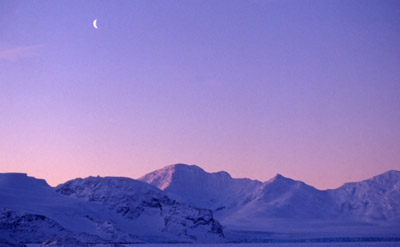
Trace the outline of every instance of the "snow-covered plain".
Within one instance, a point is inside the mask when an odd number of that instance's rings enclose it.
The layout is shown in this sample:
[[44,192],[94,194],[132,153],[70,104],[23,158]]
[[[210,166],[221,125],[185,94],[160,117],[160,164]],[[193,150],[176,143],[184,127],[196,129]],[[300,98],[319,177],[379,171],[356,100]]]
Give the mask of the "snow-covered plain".
[[[316,243],[238,243],[216,244],[130,244],[115,246],[117,245],[109,245],[103,244],[89,245],[86,247],[400,247],[400,242],[392,242],[338,242]],[[39,247],[39,245],[35,244],[31,244],[26,247]]]
[[138,247],[142,246],[145,247],[176,247],[400,247],[400,242],[331,242],[329,243],[251,243],[217,244],[171,244],[159,245],[155,244],[135,245],[126,245],[126,247]]

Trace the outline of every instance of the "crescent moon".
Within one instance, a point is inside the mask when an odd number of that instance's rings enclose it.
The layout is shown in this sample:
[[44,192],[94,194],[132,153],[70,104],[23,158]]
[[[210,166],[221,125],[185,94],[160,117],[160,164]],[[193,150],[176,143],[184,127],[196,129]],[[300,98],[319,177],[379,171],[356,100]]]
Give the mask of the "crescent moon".
[[97,20],[96,18],[93,22],[93,27],[96,29],[98,29],[97,24]]

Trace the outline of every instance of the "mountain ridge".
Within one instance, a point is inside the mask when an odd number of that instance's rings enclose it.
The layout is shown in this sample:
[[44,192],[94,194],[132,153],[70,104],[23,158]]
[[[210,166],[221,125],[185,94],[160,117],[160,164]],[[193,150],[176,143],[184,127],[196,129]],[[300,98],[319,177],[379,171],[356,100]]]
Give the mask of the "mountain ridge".
[[[336,189],[320,190],[301,181],[285,177],[279,173],[265,182],[243,178],[233,178],[228,174],[221,177],[219,182],[215,179],[221,172],[209,173],[196,166],[179,164],[167,166],[168,174],[168,180],[162,180],[165,167],[150,173],[139,179],[157,187],[161,181],[162,186],[158,188],[167,192],[171,197],[182,198],[187,204],[213,209],[217,219],[228,225],[242,224],[241,222],[254,220],[254,222],[265,221],[277,218],[286,219],[305,219],[350,222],[361,224],[370,222],[387,221],[400,222],[400,212],[396,209],[400,207],[400,171],[391,170],[367,179],[357,182],[346,183]],[[193,177],[195,173],[198,177]]]
[[[253,179],[245,177],[232,177],[229,173],[229,172],[223,170],[215,172],[208,172],[204,170],[204,169],[197,165],[191,164],[193,165],[189,165],[182,163],[175,163],[177,164],[172,164],[148,173],[136,179],[141,181],[146,180],[150,177],[147,176],[158,174],[164,170],[168,170],[169,172],[173,172],[173,169],[177,167],[182,168],[182,167],[189,168],[199,169],[204,172],[210,174],[225,174],[229,177],[233,179],[245,179],[253,181],[257,181],[263,183],[267,182],[268,181],[277,177],[282,178],[290,179],[296,181],[300,181],[321,191],[325,191],[334,190],[339,188],[346,184],[351,183],[356,183],[361,182],[372,179],[376,177],[380,177],[382,175],[395,175],[400,177],[400,170],[391,169],[364,179],[359,180],[355,181],[346,182],[339,186],[335,188],[319,189],[312,185],[306,183],[300,180],[298,180],[285,176],[281,173],[277,173],[272,177],[271,178],[264,181],[259,180],[257,179]],[[168,185],[163,185],[166,186]]]
[[95,242],[219,242],[229,241],[240,242],[261,238],[266,241],[273,236],[286,238],[311,238],[323,236],[338,238],[355,238],[375,236],[386,238],[400,238],[400,234],[396,230],[400,225],[400,171],[391,170],[361,181],[346,183],[336,189],[320,190],[301,181],[292,179],[279,174],[264,182],[245,178],[234,178],[228,173],[224,171],[209,173],[200,167],[193,165],[178,164],[168,166],[150,173],[137,180],[125,177],[104,177],[94,176],[73,179],[52,188],[45,180],[31,177],[24,173],[0,173],[0,240],[14,243],[21,239],[27,243],[31,240],[57,242],[69,241],[78,243]]

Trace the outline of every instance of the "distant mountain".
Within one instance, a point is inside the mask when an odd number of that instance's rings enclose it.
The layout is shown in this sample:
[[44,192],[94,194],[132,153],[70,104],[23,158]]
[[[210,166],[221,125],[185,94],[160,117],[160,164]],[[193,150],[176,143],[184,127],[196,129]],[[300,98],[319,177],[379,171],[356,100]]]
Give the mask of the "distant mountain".
[[145,242],[217,242],[232,241],[236,242],[291,241],[360,241],[400,239],[400,171],[390,171],[360,182],[348,183],[334,190],[319,190],[302,182],[287,178],[279,174],[265,182],[243,178],[233,178],[226,172],[209,173],[194,165],[177,164],[152,172],[137,180],[120,177],[99,177],[77,178],[53,188],[43,180],[29,177],[25,174],[13,173],[0,174],[0,246],[20,246],[21,242],[42,243],[41,246],[84,246],[88,243]]
[[341,210],[345,217],[349,217],[361,219],[370,222],[379,221],[400,222],[400,171],[392,170],[376,176],[372,178],[359,182],[347,183],[337,189],[329,191],[332,196]]
[[151,184],[168,193],[171,197],[197,207],[212,209],[216,214],[223,215],[229,214],[254,199],[254,192],[258,190],[262,184],[260,181],[244,178],[234,179],[226,172],[208,173],[198,166],[193,165],[175,164],[150,173],[138,180]]
[[262,184],[254,193],[254,198],[239,210],[235,212],[236,216],[241,215],[246,218],[252,217],[257,218],[284,218],[307,219],[325,219],[338,215],[334,208],[334,200],[328,193],[318,190],[313,187],[308,185],[303,182],[290,179],[279,174],[270,180]]
[[135,235],[146,241],[172,241],[171,236],[162,236],[161,233],[167,233],[174,236],[174,241],[200,242],[215,241],[220,241],[223,236],[222,226],[214,219],[211,210],[195,208],[171,199],[163,192],[155,187],[142,182],[128,178],[118,177],[89,177],[85,179],[75,179],[67,182],[56,187],[56,191],[61,194],[85,200],[89,202],[99,202],[123,219],[130,222],[130,226],[129,231],[133,231]]
[[[173,197],[178,198],[191,205],[213,209],[215,213],[226,212],[218,214],[221,216],[230,216],[246,210],[256,217],[292,217],[299,218],[304,217],[319,218],[326,215],[326,211],[333,203],[331,196],[327,193],[316,189],[302,182],[286,178],[279,174],[267,182],[262,182],[245,178],[233,178],[226,172],[208,173],[199,167],[192,165],[176,164],[150,173],[139,179],[163,190]],[[325,212],[316,211],[314,207],[317,204],[325,204],[318,207]]]
[[49,240],[59,241],[98,242],[209,242],[217,242],[223,240],[223,231],[221,225],[214,219],[211,211],[206,209],[198,209],[173,200],[166,196],[164,192],[150,185],[129,178],[99,177],[92,177],[72,180],[55,188],[50,187],[44,180],[36,179],[23,174],[13,174],[0,174],[0,238],[8,243],[25,242],[43,242]]
[[163,190],[171,197],[180,199],[193,206],[204,207],[214,210],[215,216],[225,226],[229,228],[239,228],[257,230],[278,230],[276,229],[299,231],[309,227],[315,230],[325,230],[322,226],[340,225],[345,231],[349,225],[358,226],[377,224],[393,224],[400,225],[400,171],[391,171],[364,181],[346,184],[336,190],[319,190],[303,182],[290,179],[279,174],[265,182],[243,178],[243,179],[232,178],[227,172],[208,173],[199,167],[192,165],[176,164],[150,173],[139,179]]

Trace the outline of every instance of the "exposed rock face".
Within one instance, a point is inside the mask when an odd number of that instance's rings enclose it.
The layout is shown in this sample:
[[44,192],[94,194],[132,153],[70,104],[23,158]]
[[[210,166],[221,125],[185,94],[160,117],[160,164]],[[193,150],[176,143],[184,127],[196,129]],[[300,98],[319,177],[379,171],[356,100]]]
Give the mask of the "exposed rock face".
[[[170,231],[175,233],[180,236],[190,236],[188,237],[196,241],[198,233],[196,233],[197,229],[201,229],[203,237],[206,237],[204,233],[211,233],[216,236],[224,237],[223,229],[219,222],[214,219],[213,215],[211,210],[201,209],[194,209],[185,205],[181,203],[178,203],[170,207],[165,219],[165,227],[162,229],[165,231]],[[218,240],[215,236],[213,240]]]
[[33,240],[37,242],[46,241],[49,237],[62,236],[66,236],[71,233],[58,223],[55,221],[45,216],[26,212],[17,212],[13,210],[2,208],[0,211],[0,236],[7,236],[9,241],[14,242],[29,242]]

